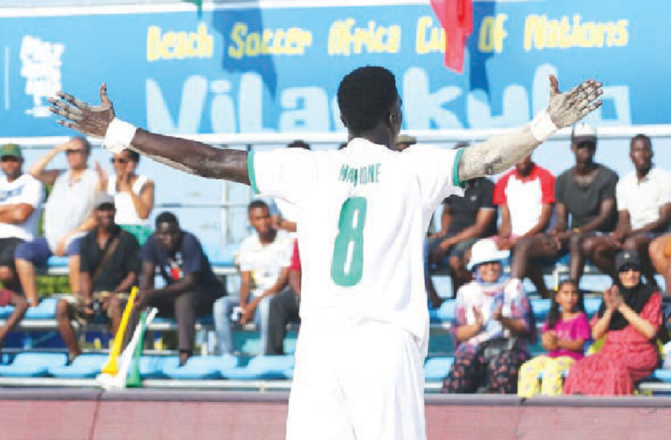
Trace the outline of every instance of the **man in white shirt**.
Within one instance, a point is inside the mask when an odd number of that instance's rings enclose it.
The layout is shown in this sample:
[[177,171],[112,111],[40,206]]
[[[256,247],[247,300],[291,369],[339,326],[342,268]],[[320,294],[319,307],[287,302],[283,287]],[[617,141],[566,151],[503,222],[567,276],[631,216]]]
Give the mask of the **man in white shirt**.
[[291,149],[254,153],[213,148],[198,142],[153,134],[116,118],[104,84],[101,88],[101,106],[91,106],[61,92],[59,100],[51,99],[53,112],[67,119],[58,123],[87,134],[106,137],[105,147],[113,151],[129,147],[180,169],[206,177],[225,179],[251,185],[253,189],[296,205],[299,247],[302,258],[301,319],[287,425],[287,439],[426,439],[423,396],[423,368],[429,324],[423,276],[423,242],[432,213],[445,196],[461,192],[461,182],[484,175],[498,174],[530,153],[558,128],[567,127],[600,106],[601,84],[589,79],[563,95],[552,75],[549,104],[530,124],[493,137],[481,144],[456,151],[418,144],[401,153],[393,150],[402,124],[401,103],[393,73],[382,67],[366,66],[347,74],[338,88],[338,105],[350,139],[347,147],[336,151],[310,151]]
[[603,272],[617,279],[617,275],[614,263],[615,254],[621,250],[635,250],[641,258],[641,271],[646,277],[648,283],[655,285],[654,272],[649,256],[648,247],[655,238],[667,231],[671,222],[671,173],[653,166],[653,153],[651,139],[642,133],[633,137],[630,142],[630,158],[635,168],[619,181],[616,187],[616,200],[618,212],[618,224],[611,234],[587,238],[583,245],[585,255]]
[[[268,354],[268,324],[270,299],[276,294],[288,286],[288,269],[290,265],[293,240],[286,232],[273,227],[269,207],[263,200],[254,200],[248,207],[249,222],[256,232],[242,242],[239,255],[241,284],[239,297],[231,296],[222,297],[215,302],[213,312],[216,332],[221,354],[231,354],[233,350],[233,327],[237,321],[243,325],[254,320],[260,332],[260,350],[262,354]],[[240,312],[232,316],[237,307]]]

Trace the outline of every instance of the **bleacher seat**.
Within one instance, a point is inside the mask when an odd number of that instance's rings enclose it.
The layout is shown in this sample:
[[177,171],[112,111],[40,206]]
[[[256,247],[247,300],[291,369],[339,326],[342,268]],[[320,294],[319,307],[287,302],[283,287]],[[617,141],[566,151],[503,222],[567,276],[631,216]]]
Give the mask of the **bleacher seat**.
[[139,372],[142,379],[152,379],[165,377],[163,369],[170,366],[177,366],[179,362],[178,356],[141,356],[139,362]]
[[551,300],[542,298],[532,298],[530,301],[534,316],[537,321],[542,322],[546,319],[549,313],[551,306]]
[[176,364],[169,364],[164,366],[163,370],[163,374],[168,377],[174,379],[190,380],[215,379],[222,377],[222,369],[236,368],[239,362],[237,356],[227,355],[223,356],[197,356],[189,358],[184,366],[181,367]]
[[0,365],[0,376],[13,377],[42,377],[47,376],[50,368],[55,367],[64,366],[67,361],[67,354],[63,353],[45,352],[23,352],[17,354],[10,365]]
[[591,296],[584,298],[584,302],[585,310],[588,316],[592,316],[597,313],[600,306],[602,302],[602,297]]
[[660,381],[668,383],[671,382],[671,370],[669,369],[658,369],[653,372],[653,373],[651,377]]
[[62,378],[93,378],[100,374],[102,367],[108,359],[109,355],[101,353],[85,353],[76,357],[70,365],[54,366],[49,368],[49,374],[55,377]]
[[249,363],[243,367],[222,368],[221,373],[224,378],[245,380],[288,379],[292,377],[294,364],[295,360],[293,355],[280,355],[274,356],[264,355],[260,355],[250,359]]
[[424,367],[425,381],[442,381],[449,373],[451,367],[454,361],[454,357],[435,357],[433,358],[429,358],[425,363]]
[[51,297],[41,300],[40,303],[35,307],[29,307],[25,315],[24,319],[55,319],[56,308],[59,298],[55,297]]
[[212,266],[222,267],[229,266],[234,266],[234,257],[235,253],[239,251],[239,245],[227,245],[226,247],[222,248],[218,246],[214,247],[206,247],[204,250]]
[[454,319],[456,300],[453,299],[449,299],[444,301],[441,305],[436,311],[436,316],[440,322],[450,322]]

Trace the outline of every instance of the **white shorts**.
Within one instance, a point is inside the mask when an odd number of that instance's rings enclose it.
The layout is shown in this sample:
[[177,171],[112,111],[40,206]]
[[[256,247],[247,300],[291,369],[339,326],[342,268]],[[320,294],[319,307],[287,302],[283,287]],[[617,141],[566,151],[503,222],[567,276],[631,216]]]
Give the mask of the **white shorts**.
[[425,440],[423,355],[416,338],[407,331],[389,324],[376,321],[369,321],[353,325],[327,326],[302,323],[296,350],[296,362],[290,399],[287,426],[287,440],[372,440],[376,439],[393,440]]

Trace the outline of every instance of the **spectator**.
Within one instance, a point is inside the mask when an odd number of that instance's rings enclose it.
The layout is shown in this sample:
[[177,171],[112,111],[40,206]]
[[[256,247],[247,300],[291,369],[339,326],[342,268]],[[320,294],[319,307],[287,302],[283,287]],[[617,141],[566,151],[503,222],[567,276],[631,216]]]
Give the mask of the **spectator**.
[[115,335],[121,321],[123,301],[127,300],[131,287],[137,284],[140,267],[138,243],[134,236],[120,228],[115,222],[115,201],[108,193],[101,192],[96,195],[94,215],[96,220],[96,226],[81,239],[80,252],[81,263],[80,268],[80,280],[81,292],[74,297],[59,300],[56,310],[56,315],[59,331],[68,347],[70,361],[81,353],[71,322],[74,317],[81,326],[85,326],[96,316],[104,317],[111,322],[111,330]]
[[300,321],[299,311],[301,288],[301,282],[302,272],[298,246],[298,242],[294,240],[294,246],[291,259],[291,264],[288,271],[288,280],[289,288],[283,290],[272,298],[269,305],[268,344],[267,354],[272,355],[284,355],[284,339],[286,335],[286,328],[288,323]]
[[649,250],[649,256],[654,267],[659,274],[664,278],[665,286],[665,290],[668,296],[671,291],[671,234],[665,234],[655,239],[650,243]]
[[43,188],[41,183],[29,174],[24,174],[22,168],[24,161],[20,147],[15,144],[7,144],[0,147],[0,166],[4,174],[0,181],[0,280],[5,287],[14,292],[22,292],[21,286],[16,271],[14,259],[15,249],[23,242],[33,240],[35,236],[43,198]]
[[[471,273],[466,268],[466,262],[468,258],[468,251],[475,242],[482,238],[496,235],[497,212],[492,200],[494,185],[489,179],[483,177],[467,180],[463,197],[451,195],[443,201],[443,209],[441,219],[441,230],[429,238],[426,251],[425,270],[425,282],[431,303],[436,306],[441,303],[430,276],[430,268],[448,268],[452,281],[452,293],[457,292],[460,287],[471,280]],[[456,147],[466,147],[461,144]]]
[[[142,271],[139,295],[136,297],[135,304],[137,311],[149,306],[158,308],[158,317],[176,317],[178,328],[178,347],[181,366],[193,354],[196,316],[211,315],[214,302],[223,295],[223,286],[212,271],[210,263],[202,248],[201,244],[194,235],[181,229],[177,218],[170,212],[163,212],[156,217],[156,232],[149,237],[141,251]],[[162,288],[154,288],[155,274],[157,266],[166,285]]]
[[[65,143],[57,146],[40,158],[30,169],[29,173],[46,185],[53,185],[45,206],[44,219],[44,236],[22,244],[18,246],[15,253],[16,267],[24,293],[34,307],[38,301],[34,266],[46,263],[47,259],[52,255],[69,257],[69,279],[72,292],[76,293],[80,291],[79,284],[80,260],[79,253],[80,237],[95,226],[95,220],[92,214],[94,196],[99,182],[97,173],[87,167],[91,146],[84,137],[75,137]],[[50,161],[61,152],[66,152],[68,170],[44,170]]]
[[[616,220],[615,189],[618,178],[615,172],[593,160],[596,149],[596,131],[594,127],[582,123],[573,127],[571,149],[575,156],[576,165],[563,173],[557,178],[555,191],[556,203],[555,223],[548,233],[520,239],[516,244],[512,267],[512,277],[521,279],[541,270],[540,265],[544,261],[553,261],[565,255],[570,254],[569,278],[578,283],[584,268],[584,254],[583,243],[586,238],[612,231]],[[541,276],[536,276],[534,280],[542,297],[549,298],[550,294]],[[569,214],[571,218],[571,225],[567,228]]]
[[460,288],[457,294],[455,316],[451,330],[456,346],[454,363],[443,385],[443,392],[452,393],[475,393],[479,387],[487,386],[489,392],[511,394],[517,391],[518,369],[529,357],[528,342],[535,339],[535,324],[530,304],[519,280],[512,280],[503,276],[502,264],[509,256],[509,250],[499,250],[493,240],[485,239],[474,244],[468,267],[474,273],[474,280]]
[[133,234],[138,239],[140,246],[144,244],[151,233],[149,222],[149,217],[154,206],[155,183],[145,176],[136,174],[136,170],[140,159],[139,153],[125,148],[120,154],[115,154],[111,160],[113,165],[115,174],[107,179],[103,178],[104,188],[108,194],[114,197],[117,210],[115,221],[121,228]]
[[634,165],[635,169],[618,182],[616,189],[616,198],[618,210],[618,221],[615,230],[608,235],[598,236],[587,238],[584,243],[585,255],[603,272],[610,275],[615,281],[618,276],[614,268],[614,255],[619,250],[635,250],[641,259],[641,270],[647,281],[653,288],[658,288],[648,253],[648,249],[653,239],[668,229],[671,219],[671,174],[658,168],[653,168],[652,160],[653,154],[650,138],[644,135],[636,135],[630,142],[630,157]]
[[[584,345],[591,337],[589,322],[584,310],[583,299],[577,285],[572,280],[566,280],[560,284],[557,291],[552,298],[552,303],[548,319],[543,328],[542,345],[549,354],[536,357],[524,363],[520,369],[518,385],[518,396],[528,398],[540,393],[547,396],[554,396],[562,394],[564,373],[578,360],[582,359],[584,355]],[[539,373],[543,373],[541,382],[538,378]]]
[[268,204],[260,200],[255,200],[249,204],[248,210],[249,220],[256,233],[248,237],[242,242],[239,255],[241,278],[240,297],[229,296],[219,299],[214,306],[214,316],[215,326],[221,354],[229,354],[233,352],[233,327],[236,320],[231,316],[236,306],[240,306],[239,323],[243,325],[254,319],[260,332],[261,352],[266,355],[268,347],[268,329],[269,307],[271,297],[286,288],[292,248],[292,241],[286,232],[273,228]]
[[398,151],[402,151],[413,145],[417,143],[417,141],[416,137],[403,134],[402,134],[398,136],[396,141],[395,148]]
[[658,365],[659,359],[656,336],[662,323],[661,302],[661,295],[648,284],[644,284],[641,279],[641,262],[637,252],[625,249],[616,255],[615,266],[618,272],[618,279],[615,284],[604,292],[603,302],[597,314],[591,321],[592,337],[596,340],[606,336],[600,351],[579,361],[571,368],[563,389],[566,394],[611,395],[625,395],[632,394],[636,382],[650,375]]

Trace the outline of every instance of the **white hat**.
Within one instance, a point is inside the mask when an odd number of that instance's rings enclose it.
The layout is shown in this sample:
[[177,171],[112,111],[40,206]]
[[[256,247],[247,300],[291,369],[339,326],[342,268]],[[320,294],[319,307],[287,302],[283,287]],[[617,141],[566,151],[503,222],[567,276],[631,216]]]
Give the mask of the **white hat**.
[[571,138],[572,143],[576,143],[577,144],[581,142],[588,141],[596,142],[597,138],[597,132],[596,127],[585,123],[577,123],[573,128]]
[[486,238],[488,239],[482,239],[476,242],[471,248],[471,257],[467,266],[468,270],[472,270],[479,264],[490,262],[501,262],[507,260],[510,254],[510,250],[499,250],[494,240]]

